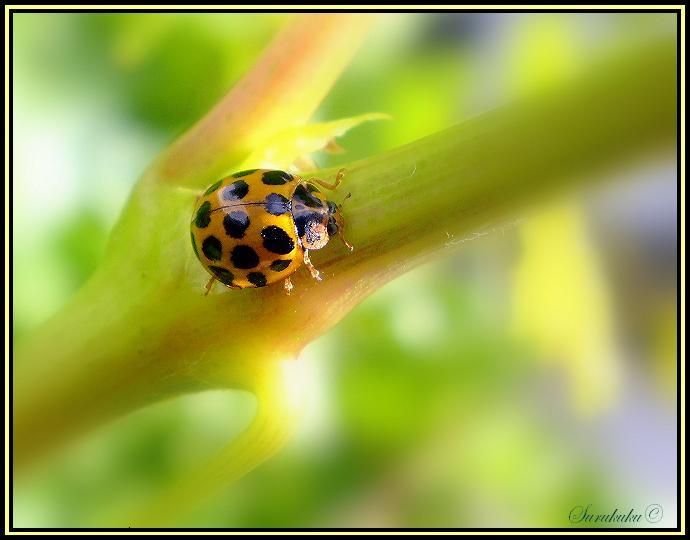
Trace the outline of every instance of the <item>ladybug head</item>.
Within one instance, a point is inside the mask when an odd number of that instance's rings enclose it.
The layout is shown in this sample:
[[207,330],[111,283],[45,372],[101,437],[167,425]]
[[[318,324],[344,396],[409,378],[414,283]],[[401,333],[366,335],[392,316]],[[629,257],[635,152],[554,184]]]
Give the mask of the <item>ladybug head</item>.
[[330,238],[338,234],[342,226],[342,220],[340,212],[340,207],[332,201],[324,201],[324,208],[326,211],[317,218],[318,214],[312,219],[306,222],[303,235],[301,241],[304,248],[314,250],[323,248],[328,242]]
[[323,248],[328,242],[330,238],[340,233],[344,227],[341,215],[341,206],[332,201],[327,200],[314,185],[308,184],[297,188],[293,196],[292,212],[300,242],[304,249],[315,250]]
[[297,233],[301,244],[304,249],[315,250],[323,248],[329,242],[328,221],[329,211],[327,203],[315,186],[311,184],[305,184],[297,187],[293,196],[292,211]]
[[321,222],[315,219],[307,222],[305,228],[304,233],[300,239],[302,246],[306,249],[316,250],[324,247],[329,242],[329,235],[327,231],[327,227]]

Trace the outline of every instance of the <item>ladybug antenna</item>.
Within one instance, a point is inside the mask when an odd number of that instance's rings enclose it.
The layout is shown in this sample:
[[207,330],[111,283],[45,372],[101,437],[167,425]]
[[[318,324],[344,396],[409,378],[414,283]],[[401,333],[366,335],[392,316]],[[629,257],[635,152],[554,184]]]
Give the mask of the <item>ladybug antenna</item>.
[[[349,251],[353,251],[354,247],[346,240],[344,235],[345,223],[344,219],[340,211],[335,217],[338,226],[339,232],[338,236],[345,246]],[[342,202],[338,206],[338,210],[341,209],[344,202],[351,197],[351,193],[348,193],[344,198]]]

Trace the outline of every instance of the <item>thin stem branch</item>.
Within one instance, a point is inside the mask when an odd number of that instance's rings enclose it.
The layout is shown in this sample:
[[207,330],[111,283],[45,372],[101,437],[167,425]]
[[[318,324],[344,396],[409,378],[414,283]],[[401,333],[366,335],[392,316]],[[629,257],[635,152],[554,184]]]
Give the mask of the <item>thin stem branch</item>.
[[154,166],[150,176],[163,181],[201,188],[220,176],[274,134],[288,128],[306,123],[351,59],[363,39],[372,20],[372,15],[354,14],[315,14],[296,17],[275,39],[263,54],[249,74],[244,78],[202,119],[174,143]]

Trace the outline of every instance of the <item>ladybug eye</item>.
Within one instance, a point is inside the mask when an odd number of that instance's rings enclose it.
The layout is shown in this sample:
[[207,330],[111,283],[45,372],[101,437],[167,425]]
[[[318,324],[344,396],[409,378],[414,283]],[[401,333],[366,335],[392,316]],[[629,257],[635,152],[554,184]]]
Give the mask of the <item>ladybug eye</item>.
[[338,211],[338,207],[337,206],[334,202],[330,201],[327,201],[328,210],[330,214],[333,214],[337,212]]
[[339,228],[334,217],[332,215],[329,219],[327,226],[327,231],[329,236],[334,236],[338,233],[339,229]]

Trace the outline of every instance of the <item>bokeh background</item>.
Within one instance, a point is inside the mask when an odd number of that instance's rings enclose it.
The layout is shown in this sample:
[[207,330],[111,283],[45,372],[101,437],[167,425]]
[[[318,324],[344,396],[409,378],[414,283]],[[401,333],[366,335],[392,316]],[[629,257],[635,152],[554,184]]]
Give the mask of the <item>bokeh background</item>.
[[[187,525],[234,527],[569,527],[571,510],[591,504],[590,513],[643,512],[649,504],[662,504],[664,517],[656,526],[676,527],[677,453],[677,198],[676,155],[672,152],[622,164],[607,184],[558,199],[449,243],[462,244],[453,256],[424,265],[384,287],[349,314],[335,329],[306,348],[299,361],[308,408],[289,447],[188,519]],[[288,15],[214,14],[14,14],[13,19],[13,271],[15,340],[30,339],[31,331],[61,307],[99,264],[109,232],[139,174],[155,155],[213,104],[251,65]],[[585,68],[604,49],[651,34],[676,32],[675,14],[478,14],[385,15],[315,116],[327,120],[374,111],[389,113],[393,120],[362,125],[339,140],[347,154],[315,156],[318,165],[329,166],[368,156],[430,134]],[[152,406],[102,428],[15,480],[14,525],[19,527],[90,526],[127,500],[133,491],[153,490],[238,432],[252,415],[253,398],[240,392],[207,392]]]

